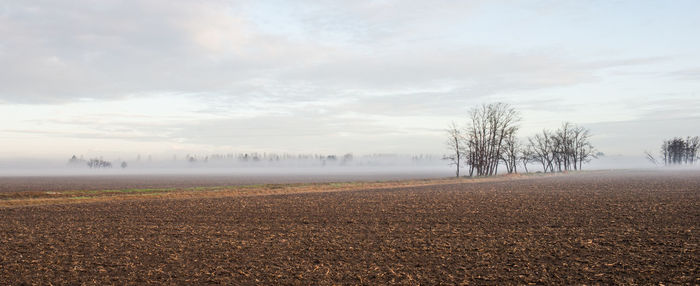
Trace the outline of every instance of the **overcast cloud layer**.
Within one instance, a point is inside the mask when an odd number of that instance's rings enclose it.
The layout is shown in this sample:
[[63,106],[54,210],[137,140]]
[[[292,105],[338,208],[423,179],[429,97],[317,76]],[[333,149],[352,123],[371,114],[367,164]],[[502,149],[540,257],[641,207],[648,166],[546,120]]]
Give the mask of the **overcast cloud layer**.
[[566,120],[589,127],[601,152],[639,156],[645,149],[652,150],[667,136],[700,135],[700,39],[694,29],[700,25],[698,1],[181,1],[9,1],[0,4],[0,125],[1,157],[137,154],[152,154],[265,151],[303,153],[444,153],[443,129],[451,121],[462,122],[470,106],[497,101],[508,102],[523,112],[523,137],[544,128],[554,128]]

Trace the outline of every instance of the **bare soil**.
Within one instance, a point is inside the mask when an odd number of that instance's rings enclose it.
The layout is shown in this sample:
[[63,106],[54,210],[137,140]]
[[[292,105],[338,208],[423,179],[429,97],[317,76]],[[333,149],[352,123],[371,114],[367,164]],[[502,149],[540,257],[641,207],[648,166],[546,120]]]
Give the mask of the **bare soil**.
[[0,176],[0,194],[4,192],[33,191],[59,191],[92,190],[105,190],[139,188],[185,188],[206,187],[237,186],[257,184],[285,184],[331,182],[363,182],[436,178],[444,177],[452,172],[406,170],[406,172],[394,171],[377,172],[348,169],[348,170],[339,169],[324,170],[320,169],[292,172],[294,170],[274,170],[267,173],[263,170],[223,174],[127,174],[122,175],[108,174],[100,174],[98,170],[92,175],[28,176]]
[[699,272],[700,172],[661,174],[648,172],[583,173],[517,180],[473,181],[466,180],[420,185],[406,184],[378,189],[322,191],[241,196],[199,197],[195,195],[167,197],[131,197],[127,200],[113,200],[69,204],[61,203],[0,208],[0,284],[18,285],[23,284],[293,284],[501,284],[700,284]]

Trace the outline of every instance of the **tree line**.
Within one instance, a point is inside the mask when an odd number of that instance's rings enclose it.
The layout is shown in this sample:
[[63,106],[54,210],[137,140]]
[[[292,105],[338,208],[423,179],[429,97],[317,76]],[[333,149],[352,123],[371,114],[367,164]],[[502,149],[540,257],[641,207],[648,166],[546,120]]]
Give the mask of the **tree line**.
[[646,152],[647,159],[653,163],[658,165],[660,160],[664,165],[693,165],[696,160],[700,160],[698,152],[700,148],[700,137],[697,136],[693,137],[688,137],[684,139],[680,137],[664,140],[661,146],[659,161],[651,153]]
[[589,129],[567,122],[563,123],[561,127],[553,131],[545,130],[521,142],[517,135],[521,118],[519,112],[509,105],[504,103],[492,103],[478,106],[469,110],[467,126],[461,127],[453,122],[447,129],[447,146],[450,153],[444,157],[456,168],[456,177],[460,176],[461,167],[466,167],[469,176],[488,176],[497,174],[500,166],[504,166],[507,173],[518,173],[518,166],[522,166],[528,173],[528,164],[539,164],[544,172],[550,172],[582,169],[583,165],[596,157],[596,151],[590,141],[591,135]]

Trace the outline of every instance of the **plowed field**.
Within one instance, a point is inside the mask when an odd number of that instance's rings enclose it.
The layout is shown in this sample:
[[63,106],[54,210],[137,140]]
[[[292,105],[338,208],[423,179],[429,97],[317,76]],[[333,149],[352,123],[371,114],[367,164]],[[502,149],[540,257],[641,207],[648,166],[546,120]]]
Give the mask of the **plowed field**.
[[699,284],[700,172],[657,174],[649,172],[577,173],[576,174],[483,182],[459,181],[429,185],[327,192],[323,191],[212,197],[137,197],[121,200],[78,203],[50,203],[42,205],[8,206],[0,208],[0,284],[269,284],[511,284]]

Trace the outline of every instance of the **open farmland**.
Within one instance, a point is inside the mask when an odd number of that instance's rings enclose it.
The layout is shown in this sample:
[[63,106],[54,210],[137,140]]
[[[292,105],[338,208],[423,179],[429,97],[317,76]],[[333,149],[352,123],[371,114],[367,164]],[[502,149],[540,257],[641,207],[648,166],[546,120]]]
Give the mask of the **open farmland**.
[[199,170],[205,173],[173,173],[173,171],[161,173],[148,173],[150,170],[142,170],[148,174],[131,173],[120,174],[114,170],[105,174],[100,172],[71,174],[55,176],[39,175],[24,176],[0,175],[0,194],[6,192],[31,191],[64,191],[87,190],[135,189],[152,188],[184,188],[207,187],[236,186],[260,184],[275,184],[337,182],[351,181],[356,182],[420,179],[442,177],[453,172],[451,170],[447,172],[443,169],[432,170],[423,168],[392,169],[388,170],[376,167],[354,169],[350,168],[309,168],[309,170],[296,170],[288,168],[277,169],[249,170],[230,170],[228,174],[218,170]]
[[459,284],[698,284],[700,208],[700,172],[685,171],[676,173],[628,172],[597,172],[483,180],[446,180],[358,184],[266,185],[255,188],[257,192],[241,189],[164,190],[148,195],[72,196],[60,200],[29,204],[33,196],[23,197],[19,191],[3,200],[17,200],[19,204],[5,204],[0,211],[0,284],[108,284],[217,283],[240,284]]

